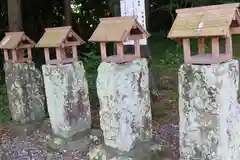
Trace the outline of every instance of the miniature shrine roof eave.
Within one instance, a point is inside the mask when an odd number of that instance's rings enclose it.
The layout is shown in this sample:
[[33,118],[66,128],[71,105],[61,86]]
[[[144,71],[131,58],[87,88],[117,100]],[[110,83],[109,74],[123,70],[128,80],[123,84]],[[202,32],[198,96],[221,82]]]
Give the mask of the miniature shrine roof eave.
[[[104,18],[100,18],[100,22],[90,38],[89,39],[88,41],[93,42],[124,42],[129,36],[136,35],[142,35],[146,38],[148,38],[150,35],[138,22],[134,17],[130,16],[124,16],[122,17],[114,17]],[[132,30],[136,30],[135,29],[139,32],[138,33],[130,34]],[[141,39],[143,38],[138,38]]]
[[[208,33],[201,33],[197,34],[196,32],[188,33],[190,32],[186,33],[186,31],[180,30],[171,30],[168,35],[167,37],[171,39],[176,39],[193,38],[197,38],[214,37],[226,37],[230,34],[229,33],[232,35],[235,35],[240,34],[240,27],[234,27],[229,29],[227,29],[223,32],[216,32],[215,33],[216,29],[212,28],[212,32]],[[175,33],[178,32],[178,34]]]
[[[27,36],[26,36],[24,32],[6,32],[4,37],[0,42],[0,48],[3,49],[11,49],[28,48],[32,48],[34,47],[36,43],[33,41]],[[24,41],[28,43],[22,43],[20,42],[25,42]]]
[[[45,32],[35,47],[40,48],[53,48],[64,47],[77,46],[81,45],[85,43],[85,41],[73,31],[71,26],[65,26],[63,27],[47,28],[46,27]],[[74,38],[75,40],[68,41],[68,38]]]
[[[92,42],[107,42],[105,43],[114,42],[114,43],[117,42],[115,43],[121,42],[125,42],[129,40],[133,40],[135,39],[131,39],[129,36],[125,36],[121,38],[101,38],[103,37],[96,38],[98,37],[91,38],[87,41]],[[141,39],[145,39],[145,38],[147,39],[148,37],[140,35],[137,35],[139,40]]]
[[206,10],[216,10],[224,8],[224,9],[231,8],[236,8],[240,7],[240,3],[227,3],[229,4],[224,4],[212,5],[197,7],[188,8],[184,8],[176,9],[176,12],[177,14],[182,13],[199,12]]
[[219,34],[217,35],[196,35],[188,36],[184,35],[178,36],[167,36],[167,38],[175,40],[176,39],[193,39],[202,38],[217,37],[224,37],[228,36],[224,34],[220,35]]
[[[116,43],[125,42],[129,40],[133,40],[134,39],[129,39],[129,37],[127,36],[124,37],[119,40],[120,39],[114,39],[104,38],[106,39],[102,38],[96,38],[96,37],[93,39],[90,38],[88,41],[91,42],[102,42],[107,43],[112,42]],[[149,38],[148,37],[144,36],[139,36],[139,39]]]
[[66,43],[62,42],[64,43],[52,44],[36,44],[35,47],[38,48],[61,48],[73,46],[79,46],[84,44],[85,42],[84,41],[80,42],[76,41],[77,42],[73,41],[75,42]]
[[230,28],[230,25],[226,25],[222,27],[208,27],[202,28],[200,29],[196,27],[197,28],[174,28],[172,27],[167,37],[171,39],[178,38],[186,38],[203,37],[215,37],[219,36],[220,37],[224,36],[224,37],[228,36],[232,34],[238,34],[239,29],[235,28]]
[[14,47],[0,47],[0,49],[7,50],[21,49],[22,47],[22,49],[27,48],[33,48],[36,46],[31,44],[27,44],[25,45],[21,45]]

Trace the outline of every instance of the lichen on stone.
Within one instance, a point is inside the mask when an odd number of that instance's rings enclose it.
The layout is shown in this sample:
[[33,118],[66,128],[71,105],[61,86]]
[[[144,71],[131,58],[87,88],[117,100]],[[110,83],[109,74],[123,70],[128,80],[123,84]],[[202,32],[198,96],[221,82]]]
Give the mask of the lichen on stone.
[[147,142],[146,143],[142,143],[135,147],[130,151],[128,152],[120,151],[117,149],[116,149],[102,145],[96,147],[90,150],[90,151],[88,154],[89,160],[167,160],[167,156],[163,153],[164,151],[162,146],[161,145]]
[[152,122],[150,103],[149,85],[148,72],[148,64],[146,59],[139,59],[134,61],[122,64],[108,63],[102,62],[98,68],[97,86],[97,90],[98,96],[100,103],[100,122],[101,128],[103,132],[105,144],[108,146],[119,149],[119,150],[128,151],[133,148],[138,141],[146,141],[152,138],[152,127],[151,120]]
[[63,137],[68,138],[79,132],[81,132],[91,128],[91,121],[90,104],[88,94],[88,86],[87,81],[85,75],[85,71],[82,62],[75,62],[75,63],[60,65],[44,65],[42,66],[45,85],[46,96],[47,98],[48,110],[52,127],[55,134]]
[[44,111],[45,103],[45,99],[43,81],[42,75],[40,71],[36,68],[34,63],[5,63],[4,66],[5,75],[5,79],[7,87],[8,94],[9,106],[12,116],[13,120],[14,121],[21,124],[25,124],[41,120],[45,117],[45,109]]
[[239,111],[237,100],[237,94],[239,73],[238,60],[232,60],[221,64],[211,65],[182,65],[179,71],[179,94],[180,134],[180,148],[181,160],[190,160],[194,159],[209,160],[240,160],[240,153],[239,149],[240,145],[239,136],[240,131],[239,116],[235,113]]

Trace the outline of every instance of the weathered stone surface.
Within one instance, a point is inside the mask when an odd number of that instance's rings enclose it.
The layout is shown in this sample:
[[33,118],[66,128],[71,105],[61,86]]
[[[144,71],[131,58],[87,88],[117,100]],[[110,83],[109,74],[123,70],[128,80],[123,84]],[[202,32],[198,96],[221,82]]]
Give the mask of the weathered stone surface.
[[18,123],[23,124],[31,123],[31,122],[40,120],[44,118],[45,116],[45,112],[44,108],[45,102],[45,98],[43,85],[43,81],[41,73],[35,66],[34,63],[15,63],[13,64],[9,63],[5,63],[4,67],[6,80],[7,89],[8,93],[9,105],[13,120]]
[[87,152],[90,143],[89,136],[87,135],[79,137],[77,140],[73,140],[65,139],[61,137],[57,137],[53,136],[52,138],[47,141],[47,144],[48,148],[54,151],[72,150],[84,151]]
[[61,137],[59,137],[52,135],[50,137],[50,135],[45,139],[47,139],[46,144],[47,142],[47,147],[51,150],[59,152],[66,151],[75,151],[88,153],[90,147],[99,145],[99,141],[101,141],[102,134],[100,131],[96,130],[92,130],[88,132],[81,132],[81,133],[78,137],[66,139]]
[[217,65],[182,65],[179,71],[179,103],[180,125],[180,148],[181,160],[239,160],[240,158],[240,107],[237,102],[237,94],[239,79],[239,65],[237,60],[233,60]]
[[46,96],[47,98],[47,102],[51,125],[53,129],[54,134],[65,138],[69,138],[80,132],[90,129],[91,125],[91,121],[90,104],[88,94],[88,88],[87,81],[85,77],[85,71],[82,62],[77,62],[73,64],[55,65],[43,65],[42,67],[44,79]]
[[147,61],[145,58],[122,64],[107,63],[103,62],[100,65],[98,69],[97,86],[97,91],[100,103],[100,123],[104,138],[104,143],[108,146],[124,151],[128,151],[132,149],[138,141],[148,141],[152,136],[152,121],[149,90],[148,67]]
[[88,153],[89,159],[90,160],[167,160],[165,156],[164,158],[161,154],[162,150],[162,146],[157,144],[150,143],[148,142],[149,143],[144,143],[140,144],[129,152],[124,152],[104,145],[100,145],[89,151],[91,152]]
[[23,137],[31,135],[32,133],[39,129],[39,128],[43,122],[39,121],[34,121],[36,122],[32,122],[27,124],[17,124],[13,122],[9,122],[8,125],[11,129],[11,130],[14,134],[14,135],[18,136],[22,136]]

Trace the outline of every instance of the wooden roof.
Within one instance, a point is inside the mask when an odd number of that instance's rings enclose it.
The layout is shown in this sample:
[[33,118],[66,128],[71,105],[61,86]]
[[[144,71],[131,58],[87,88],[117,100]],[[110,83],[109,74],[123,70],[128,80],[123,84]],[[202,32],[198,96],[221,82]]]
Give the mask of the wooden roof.
[[[36,47],[44,48],[48,48],[53,47],[53,48],[58,47],[63,47],[66,43],[70,43],[76,45],[80,45],[84,43],[86,43],[73,31],[71,26],[66,26],[64,27],[46,28],[45,27],[45,32],[39,41],[36,45]],[[69,41],[69,38],[74,40]]]
[[121,41],[125,41],[130,34],[130,33],[132,29],[136,29],[140,30],[141,34],[143,34],[147,39],[150,35],[137,21],[134,17],[130,16],[124,16],[122,17],[114,17],[104,18],[100,18],[100,22],[93,34],[90,38],[89,41],[104,42],[102,41],[108,42]]
[[31,40],[28,36],[26,36],[24,32],[6,32],[4,37],[0,43],[0,48],[3,49],[12,49],[23,48],[34,47],[35,43],[35,42]]
[[240,16],[238,7],[240,6],[240,3],[229,3],[231,4],[226,4],[207,6],[190,8],[178,9],[176,10],[177,14],[177,16],[168,35],[168,38],[184,38],[189,37],[189,38],[193,37],[222,36],[227,36],[229,33],[230,26],[233,21],[237,21],[239,27],[240,21]]

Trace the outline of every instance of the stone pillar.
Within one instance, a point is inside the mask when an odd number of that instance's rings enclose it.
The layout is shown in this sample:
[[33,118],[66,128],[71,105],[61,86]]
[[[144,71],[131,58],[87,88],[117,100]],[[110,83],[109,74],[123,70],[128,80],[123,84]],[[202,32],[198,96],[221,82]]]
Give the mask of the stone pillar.
[[97,91],[100,103],[100,125],[103,132],[104,140],[104,144],[93,149],[89,153],[90,160],[130,159],[134,159],[138,160],[143,157],[149,155],[151,148],[148,143],[151,141],[152,135],[152,119],[150,101],[148,69],[147,60],[143,58],[126,63],[120,64],[102,62],[98,68],[97,87]]
[[91,119],[90,104],[88,94],[88,86],[87,81],[85,77],[85,71],[82,62],[76,62],[68,64],[60,65],[43,65],[42,67],[44,79],[45,89],[50,120],[54,135],[58,137],[67,140],[80,139],[87,136],[91,128]]
[[35,122],[39,122],[45,118],[45,108],[44,110],[45,103],[45,99],[42,76],[40,71],[36,68],[34,63],[5,63],[4,68],[9,102],[9,106],[12,116],[13,121],[12,126],[15,132],[16,130],[18,134],[23,134],[23,132],[31,133],[37,126]]
[[203,160],[240,160],[240,107],[237,101],[237,94],[239,79],[239,65],[237,60],[229,60],[231,61],[216,65],[182,65],[179,71],[179,99],[180,129],[180,152],[181,156],[180,160],[192,160],[196,159]]

